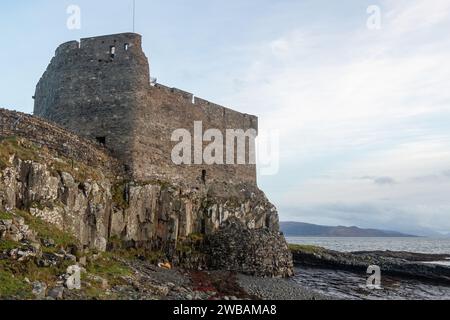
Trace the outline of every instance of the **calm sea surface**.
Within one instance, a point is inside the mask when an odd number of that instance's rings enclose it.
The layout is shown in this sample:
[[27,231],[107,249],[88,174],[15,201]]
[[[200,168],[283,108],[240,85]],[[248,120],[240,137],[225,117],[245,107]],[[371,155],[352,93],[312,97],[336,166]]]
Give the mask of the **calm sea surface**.
[[329,249],[343,252],[388,250],[393,251],[405,251],[419,253],[450,254],[450,239],[417,238],[338,238],[316,237],[287,237],[287,242],[294,244],[300,244],[315,245]]
[[[368,275],[363,273],[357,273],[338,270],[298,267],[293,281],[301,286],[333,298],[342,299],[381,299],[391,300],[414,299],[437,299],[450,300],[450,286],[422,283],[416,280],[408,280],[382,275],[382,290],[370,290],[365,286]],[[405,251],[421,253],[450,254],[450,239],[412,238],[333,238],[311,237],[287,237],[288,242],[294,244],[304,244],[320,246],[329,249],[343,252],[384,250],[399,251]],[[435,263],[450,266],[450,260],[433,262]]]

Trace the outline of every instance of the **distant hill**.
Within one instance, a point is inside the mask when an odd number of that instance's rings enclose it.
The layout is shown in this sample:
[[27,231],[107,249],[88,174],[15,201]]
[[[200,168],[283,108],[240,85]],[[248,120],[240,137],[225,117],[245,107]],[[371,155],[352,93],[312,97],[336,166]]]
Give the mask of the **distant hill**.
[[370,229],[363,229],[356,227],[352,227],[336,226],[338,227],[316,225],[312,224],[297,222],[280,222],[281,231],[287,236],[295,237],[296,236],[300,237],[304,236],[327,237],[415,237],[415,236],[393,231]]

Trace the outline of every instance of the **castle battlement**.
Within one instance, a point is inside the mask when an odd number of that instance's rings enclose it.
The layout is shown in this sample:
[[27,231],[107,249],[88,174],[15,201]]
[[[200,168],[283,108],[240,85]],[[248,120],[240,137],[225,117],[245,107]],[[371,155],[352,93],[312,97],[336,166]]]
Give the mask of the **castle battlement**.
[[79,41],[70,41],[62,44],[55,50],[55,56],[81,50],[95,54],[110,54],[111,48],[115,48],[115,52],[119,55],[134,50],[141,50],[142,36],[135,33],[121,33],[123,34],[118,34],[94,37],[87,38],[83,38]]
[[185,103],[194,105],[203,108],[205,112],[216,115],[214,116],[225,118],[227,114],[234,114],[240,117],[247,118],[249,122],[245,127],[247,128],[258,129],[258,118],[255,116],[239,112],[227,107],[217,104],[205,99],[197,97],[192,93],[177,88],[169,87],[158,83],[153,86],[157,89],[164,90],[167,95],[171,95],[180,99],[183,99]]
[[219,165],[215,166],[189,165],[175,166],[171,160],[171,151],[174,145],[171,139],[172,132],[177,129],[193,129],[194,122],[202,121],[205,130],[212,128],[223,131],[227,129],[258,130],[258,119],[254,116],[244,114],[197,97],[193,93],[150,82],[150,70],[148,60],[142,49],[142,36],[134,33],[119,34],[88,38],[67,42],[59,46],[47,69],[37,85],[35,97],[35,115],[56,123],[71,131],[104,144],[124,165],[127,172],[136,180],[164,179],[181,180],[194,183],[201,181],[206,171],[208,179],[237,183],[244,182],[256,184],[256,165]]

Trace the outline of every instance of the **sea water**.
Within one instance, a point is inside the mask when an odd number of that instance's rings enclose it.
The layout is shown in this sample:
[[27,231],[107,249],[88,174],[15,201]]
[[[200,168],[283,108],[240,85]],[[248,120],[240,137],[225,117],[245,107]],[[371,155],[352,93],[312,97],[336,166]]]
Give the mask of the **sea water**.
[[426,238],[418,237],[382,238],[362,237],[360,238],[354,237],[287,237],[288,243],[297,244],[313,245],[323,247],[327,249],[343,252],[366,251],[383,251],[387,250],[394,251],[404,251],[417,253],[440,254],[450,254],[450,239],[446,238]]
[[[414,280],[408,280],[395,277],[389,277],[382,275],[382,290],[371,290],[367,288],[366,283],[368,275],[363,273],[359,273],[337,270],[303,267],[297,267],[293,280],[301,286],[333,298],[342,299],[427,299],[450,299],[450,287],[446,285],[429,284]],[[314,245],[328,249],[343,252],[368,251],[403,251],[419,253],[438,254],[450,254],[450,239],[416,238],[348,238],[304,237],[288,237],[287,242],[294,244]],[[450,266],[450,260],[434,262],[435,263]]]

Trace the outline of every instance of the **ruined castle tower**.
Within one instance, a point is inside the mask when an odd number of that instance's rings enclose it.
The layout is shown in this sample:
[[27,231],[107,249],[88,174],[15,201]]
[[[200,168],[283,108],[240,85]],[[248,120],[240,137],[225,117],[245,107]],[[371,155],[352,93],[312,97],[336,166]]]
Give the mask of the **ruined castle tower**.
[[142,50],[140,34],[124,33],[83,39],[79,42],[73,41],[61,45],[56,51],[55,56],[36,87],[34,115],[56,123],[80,135],[96,140],[107,147],[120,160],[134,180],[149,181],[153,179],[176,180],[192,183],[215,181],[256,184],[256,166],[251,164],[241,165],[174,165],[171,159],[171,151],[176,143],[171,141],[172,132],[177,129],[186,129],[193,133],[194,121],[202,121],[204,130],[212,128],[221,130],[226,137],[225,129],[257,130],[258,122],[255,116],[240,113],[196,97],[191,93],[157,84],[151,84],[148,60]]

